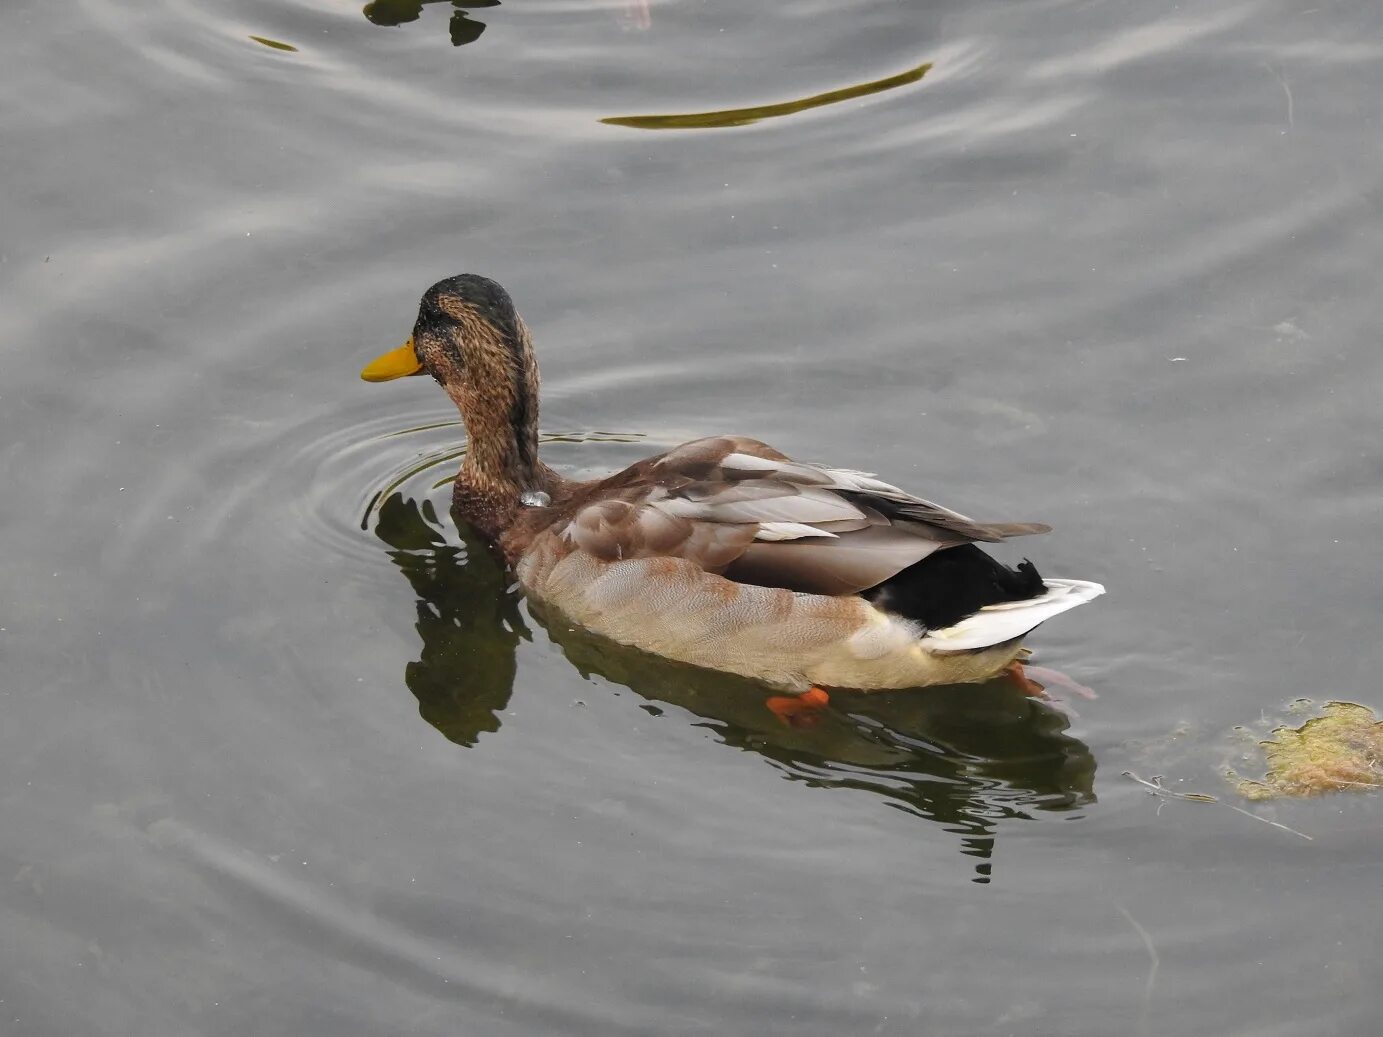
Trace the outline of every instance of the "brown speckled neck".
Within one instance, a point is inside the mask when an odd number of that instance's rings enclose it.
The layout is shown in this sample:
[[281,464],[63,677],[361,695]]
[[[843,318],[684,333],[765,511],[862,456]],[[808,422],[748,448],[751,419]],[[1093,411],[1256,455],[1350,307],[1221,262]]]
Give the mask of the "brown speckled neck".
[[479,479],[463,465],[453,488],[452,514],[455,521],[469,524],[491,541],[501,545],[507,557],[521,552],[522,545],[511,547],[513,538],[503,536],[515,527],[517,518],[528,511],[545,512],[551,509],[526,509],[520,504],[519,497],[524,491],[537,490],[547,493],[554,503],[568,498],[574,485],[539,460],[528,478],[521,482],[512,478],[507,474],[499,478],[483,477]]

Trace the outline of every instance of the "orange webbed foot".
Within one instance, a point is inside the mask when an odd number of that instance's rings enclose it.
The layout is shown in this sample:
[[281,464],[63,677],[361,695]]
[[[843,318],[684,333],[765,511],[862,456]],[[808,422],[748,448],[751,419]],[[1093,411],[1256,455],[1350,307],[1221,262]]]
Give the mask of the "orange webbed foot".
[[1024,694],[1035,697],[1046,697],[1045,687],[1030,678],[1025,671],[1023,662],[1015,660],[1002,671]]
[[796,728],[809,728],[814,726],[820,721],[820,713],[829,705],[829,697],[826,691],[818,687],[813,687],[798,695],[771,696],[766,699],[765,705],[785,725]]

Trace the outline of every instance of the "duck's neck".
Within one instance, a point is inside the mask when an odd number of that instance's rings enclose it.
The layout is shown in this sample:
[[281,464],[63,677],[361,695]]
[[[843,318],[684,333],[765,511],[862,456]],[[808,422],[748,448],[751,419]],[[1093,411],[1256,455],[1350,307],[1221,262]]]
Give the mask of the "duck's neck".
[[[538,457],[538,372],[525,327],[520,324],[518,338],[507,356],[493,355],[493,370],[471,370],[465,384],[447,388],[462,415],[468,436],[467,450],[457,478],[453,506],[457,516],[495,538],[511,524],[525,490],[551,492],[555,475]],[[481,359],[470,357],[473,367]]]
[[535,484],[542,467],[537,455],[537,430],[511,424],[508,408],[495,414],[477,413],[477,408],[473,406],[463,411],[463,421],[467,429],[468,443],[458,479],[477,490],[492,495],[516,498],[525,490],[542,488]]

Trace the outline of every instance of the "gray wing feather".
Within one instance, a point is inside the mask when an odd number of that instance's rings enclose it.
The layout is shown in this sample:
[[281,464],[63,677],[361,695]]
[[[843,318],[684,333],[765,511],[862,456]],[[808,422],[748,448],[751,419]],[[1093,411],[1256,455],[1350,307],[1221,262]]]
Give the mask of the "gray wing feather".
[[867,473],[793,461],[759,442],[737,436],[689,442],[638,470],[617,497],[584,505],[575,513],[564,534],[583,550],[605,559],[676,556],[694,561],[703,568],[742,582],[828,595],[852,594],[876,586],[935,551],[973,541],[996,541],[1012,536],[1046,532],[1049,527],[1034,523],[981,523],[881,481]]

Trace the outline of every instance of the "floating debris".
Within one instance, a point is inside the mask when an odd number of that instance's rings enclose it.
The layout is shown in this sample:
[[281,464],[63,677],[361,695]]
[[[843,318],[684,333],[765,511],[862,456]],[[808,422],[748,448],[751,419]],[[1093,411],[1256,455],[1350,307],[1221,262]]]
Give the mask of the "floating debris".
[[1335,791],[1383,789],[1383,723],[1370,708],[1352,702],[1332,701],[1324,705],[1321,715],[1309,719],[1298,728],[1280,727],[1272,731],[1273,738],[1260,742],[1267,761],[1267,773],[1262,780],[1240,779],[1230,773],[1239,794],[1250,800],[1313,796]]
[[689,113],[609,117],[600,119],[602,124],[649,130],[718,128],[745,126],[767,118],[779,117],[884,91],[919,81],[930,71],[933,63],[927,62],[906,71],[889,77],[788,101],[742,108]]
[[1162,775],[1156,775],[1150,780],[1145,779],[1131,771],[1125,770],[1122,775],[1144,786],[1151,793],[1164,799],[1204,804],[1216,804],[1221,805],[1252,819],[1290,833],[1308,841],[1314,841],[1312,836],[1275,821],[1262,817],[1234,804],[1225,802],[1212,795],[1200,793],[1182,793],[1168,789],[1162,785]]
[[296,46],[283,42],[251,34],[248,38],[252,41],[270,48],[286,52],[298,53],[298,49]]

